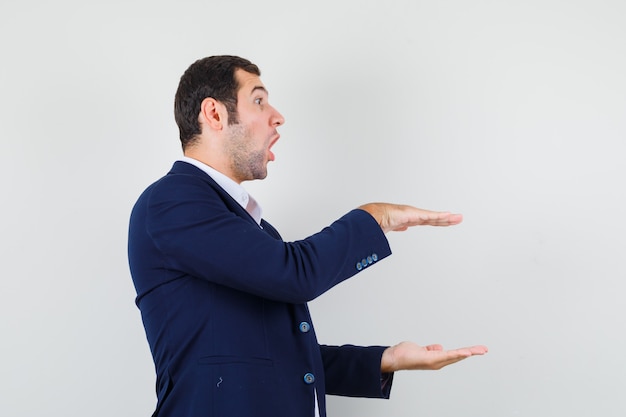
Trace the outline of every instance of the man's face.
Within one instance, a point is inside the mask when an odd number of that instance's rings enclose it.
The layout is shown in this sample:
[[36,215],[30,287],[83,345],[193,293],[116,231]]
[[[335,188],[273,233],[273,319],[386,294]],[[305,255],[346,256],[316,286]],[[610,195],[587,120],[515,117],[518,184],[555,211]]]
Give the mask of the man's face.
[[267,176],[267,163],[276,159],[270,149],[280,137],[276,128],[284,123],[284,117],[268,103],[268,93],[258,76],[239,69],[235,74],[239,84],[237,110],[239,123],[226,126],[227,135],[225,144],[227,153],[230,157],[230,161],[233,179],[239,183],[247,180],[262,179]]

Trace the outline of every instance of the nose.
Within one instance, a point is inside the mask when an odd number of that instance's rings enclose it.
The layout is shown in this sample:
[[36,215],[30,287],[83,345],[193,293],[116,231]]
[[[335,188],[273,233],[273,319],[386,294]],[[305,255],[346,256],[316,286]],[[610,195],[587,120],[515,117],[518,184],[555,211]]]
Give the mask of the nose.
[[277,127],[283,125],[285,121],[284,117],[282,115],[279,111],[274,108],[273,107],[274,113],[274,114],[272,118],[272,125]]

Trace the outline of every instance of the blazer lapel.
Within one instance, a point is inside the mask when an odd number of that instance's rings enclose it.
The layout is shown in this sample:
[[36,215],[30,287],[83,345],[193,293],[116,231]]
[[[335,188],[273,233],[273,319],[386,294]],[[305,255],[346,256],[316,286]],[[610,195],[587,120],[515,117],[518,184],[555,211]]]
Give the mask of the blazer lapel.
[[261,227],[269,234],[273,237],[277,239],[282,241],[283,240],[279,233],[278,232],[273,226],[263,219],[261,221]]
[[[221,187],[205,172],[193,165],[182,161],[176,161],[168,174],[189,175],[197,176],[207,182],[219,195],[229,209],[241,217],[247,219],[255,224],[257,224],[248,212]],[[261,226],[268,234],[277,239],[282,240],[281,236],[274,227],[264,220],[262,218],[261,222]]]

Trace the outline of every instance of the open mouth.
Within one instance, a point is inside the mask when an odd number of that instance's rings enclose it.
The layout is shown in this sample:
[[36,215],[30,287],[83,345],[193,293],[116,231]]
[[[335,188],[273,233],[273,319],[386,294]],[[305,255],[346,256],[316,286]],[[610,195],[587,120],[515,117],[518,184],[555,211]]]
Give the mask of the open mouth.
[[270,161],[274,161],[275,160],[275,156],[271,149],[278,140],[279,140],[280,136],[279,134],[276,134],[275,138],[271,140],[270,144],[268,148],[269,158]]

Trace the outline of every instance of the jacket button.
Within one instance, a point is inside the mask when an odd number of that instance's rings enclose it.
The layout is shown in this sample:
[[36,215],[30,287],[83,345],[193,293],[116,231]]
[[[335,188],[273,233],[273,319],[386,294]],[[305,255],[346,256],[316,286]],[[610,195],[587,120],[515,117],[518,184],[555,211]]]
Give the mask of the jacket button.
[[302,322],[301,322],[299,326],[299,330],[303,333],[305,333],[309,332],[310,328],[310,324],[304,321]]
[[315,380],[315,378],[313,374],[311,373],[306,373],[304,376],[304,382],[307,384],[313,384]]
[[376,262],[378,259],[378,255],[375,253],[374,252],[371,256],[373,261]]
[[360,271],[363,269],[363,266],[361,262],[357,262],[356,267],[357,270]]

